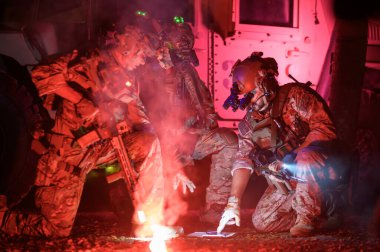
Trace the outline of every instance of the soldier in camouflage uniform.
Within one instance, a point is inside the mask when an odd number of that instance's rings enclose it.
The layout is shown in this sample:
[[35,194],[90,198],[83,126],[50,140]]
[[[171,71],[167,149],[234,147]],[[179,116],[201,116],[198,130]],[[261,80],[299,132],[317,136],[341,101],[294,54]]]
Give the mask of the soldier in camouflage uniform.
[[[232,130],[225,128],[219,128],[217,122],[217,116],[215,112],[210,92],[199,76],[194,66],[198,64],[198,59],[193,49],[194,37],[191,27],[185,23],[180,24],[170,24],[165,27],[162,37],[163,44],[158,54],[158,60],[161,67],[149,75],[155,78],[150,81],[144,81],[153,92],[142,91],[142,98],[149,111],[149,115],[160,137],[166,162],[170,162],[170,165],[165,165],[166,172],[173,173],[181,172],[184,166],[194,166],[194,160],[200,160],[211,154],[211,171],[209,185],[206,192],[206,205],[205,210],[201,217],[202,221],[216,224],[219,220],[230,191],[231,179],[230,171],[232,164],[233,157],[237,149],[237,136]],[[182,172],[174,178],[181,180],[192,191],[196,186],[185,177]],[[186,192],[186,186],[183,191]]]
[[117,162],[117,158],[110,140],[116,123],[123,121],[127,123],[129,128],[128,133],[123,135],[123,140],[129,156],[138,174],[138,180],[133,195],[135,208],[144,212],[146,221],[142,223],[135,218],[140,227],[135,230],[135,235],[149,235],[144,232],[153,224],[161,224],[163,214],[163,169],[160,145],[156,136],[152,131],[143,106],[139,99],[132,76],[129,72],[139,65],[144,64],[148,46],[142,34],[135,27],[126,27],[124,33],[115,35],[114,43],[108,49],[92,52],[89,56],[79,57],[77,51],[59,58],[51,63],[35,67],[32,71],[32,77],[46,108],[51,112],[55,112],[55,122],[53,128],[44,134],[49,146],[40,148],[40,158],[37,169],[35,204],[39,210],[35,215],[9,211],[4,216],[1,230],[10,234],[18,234],[37,235],[51,237],[68,236],[71,231],[78,208],[86,176],[92,169]]
[[238,103],[241,108],[247,107],[248,112],[239,124],[239,148],[232,169],[233,178],[232,187],[229,199],[218,228],[218,232],[222,231],[226,224],[233,224],[240,225],[240,201],[250,176],[257,166],[253,161],[258,150],[269,150],[278,159],[269,164],[269,171],[278,172],[287,167],[290,172],[300,180],[280,180],[272,175],[265,175],[270,185],[260,200],[252,217],[253,224],[256,229],[263,232],[288,231],[294,236],[303,236],[310,235],[324,217],[333,217],[337,212],[340,203],[339,194],[344,195],[345,190],[339,191],[339,185],[343,184],[345,176],[343,168],[338,166],[333,157],[339,154],[335,127],[332,121],[326,104],[319,95],[305,84],[297,83],[291,83],[280,87],[276,79],[278,72],[277,62],[272,58],[262,58],[262,53],[254,53],[243,61],[238,61],[232,69],[232,77],[237,93],[246,95]]

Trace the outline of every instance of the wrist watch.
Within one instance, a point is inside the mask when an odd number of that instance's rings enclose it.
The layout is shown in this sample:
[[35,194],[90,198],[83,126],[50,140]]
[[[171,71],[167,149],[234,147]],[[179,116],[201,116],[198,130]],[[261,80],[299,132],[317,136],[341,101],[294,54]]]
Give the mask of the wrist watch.
[[234,196],[230,196],[228,199],[228,204],[231,204],[229,203],[234,204],[239,204],[240,203],[240,199],[238,197]]

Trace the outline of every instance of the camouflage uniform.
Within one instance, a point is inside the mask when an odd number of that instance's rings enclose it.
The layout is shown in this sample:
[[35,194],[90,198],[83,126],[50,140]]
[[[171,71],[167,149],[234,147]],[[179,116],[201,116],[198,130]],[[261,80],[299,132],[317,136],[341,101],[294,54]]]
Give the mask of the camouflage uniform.
[[[231,169],[234,155],[237,150],[237,136],[231,129],[217,127],[217,116],[215,112],[210,92],[201,79],[188,57],[192,49],[192,38],[183,39],[180,35],[181,40],[187,41],[191,44],[185,46],[188,50],[182,54],[175,52],[171,52],[171,58],[175,53],[177,60],[174,65],[167,51],[161,54],[160,65],[165,64],[164,69],[156,69],[152,67],[149,74],[144,74],[145,78],[153,77],[152,79],[143,81],[148,87],[142,87],[141,95],[153,124],[159,135],[163,148],[165,159],[170,161],[171,168],[169,172],[180,172],[186,165],[193,165],[193,160],[200,160],[211,154],[211,169],[209,185],[206,192],[206,210],[210,209],[211,205],[221,206],[218,214],[220,214],[228,198],[231,185]],[[214,222],[218,221],[219,216],[211,216]],[[190,34],[187,29],[186,35],[193,36],[190,29]],[[165,165],[165,170],[169,166]],[[170,40],[175,44],[172,38]]]
[[[35,204],[40,212],[35,214],[26,214],[12,211],[8,213],[2,226],[2,230],[11,234],[22,234],[48,236],[68,236],[71,231],[78,208],[86,177],[90,171],[102,165],[117,162],[117,158],[110,141],[110,122],[127,121],[131,129],[123,138],[124,144],[139,176],[133,195],[135,208],[144,211],[148,223],[161,223],[162,219],[163,199],[163,169],[160,146],[156,135],[150,131],[144,130],[150,128],[145,111],[134,87],[133,80],[121,65],[115,62],[112,49],[96,53],[86,58],[81,58],[78,64],[70,66],[74,59],[73,55],[64,56],[50,64],[36,67],[32,72],[33,80],[48,109],[52,109],[52,101],[58,102],[56,110],[54,127],[46,135],[49,145],[40,158],[37,169]],[[94,138],[88,138],[89,141],[81,141],[82,137],[92,133],[96,133]],[[131,86],[125,85],[126,81],[131,81]]]
[[[211,164],[209,185],[206,190],[206,210],[213,204],[224,205],[228,198],[231,185],[231,169],[234,156],[237,150],[237,138],[234,132],[230,129],[217,127],[216,115],[214,109],[212,100],[208,89],[200,79],[194,67],[189,64],[183,64],[177,68],[182,78],[178,83],[185,86],[185,93],[183,96],[183,101],[187,106],[184,111],[191,111],[183,121],[185,124],[180,127],[187,129],[187,133],[194,134],[195,140],[194,148],[190,153],[192,159],[196,160],[200,160],[211,154]],[[186,99],[185,97],[191,97]]]
[[[333,165],[332,157],[336,139],[335,128],[325,104],[313,90],[302,84],[288,84],[280,87],[277,95],[287,88],[290,88],[281,113],[281,119],[286,127],[296,134],[298,139],[302,139],[301,144],[292,154],[291,162],[296,165],[296,169],[292,171],[294,175],[307,181],[306,183],[292,181],[291,185],[293,190],[285,194],[273,186],[269,186],[260,200],[252,217],[254,227],[262,232],[287,231],[298,222],[315,224],[326,214],[330,213],[335,206],[327,205],[331,189],[344,176]],[[256,111],[247,113],[245,117],[239,125],[239,150],[233,166],[233,171],[244,168],[253,171],[254,165],[249,157],[250,152],[254,149],[256,145],[262,149],[267,149],[275,152],[282,143],[280,139],[273,140],[273,124],[262,123],[269,118],[273,110],[274,104],[271,109],[263,115]]]

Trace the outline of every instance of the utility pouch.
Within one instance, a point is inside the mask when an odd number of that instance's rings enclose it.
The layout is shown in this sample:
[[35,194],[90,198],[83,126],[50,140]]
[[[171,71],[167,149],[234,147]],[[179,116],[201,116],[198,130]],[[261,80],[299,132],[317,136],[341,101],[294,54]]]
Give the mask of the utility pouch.
[[77,139],[76,140],[77,143],[83,148],[85,148],[96,143],[97,142],[101,140],[101,138],[96,130],[93,130],[89,132]]

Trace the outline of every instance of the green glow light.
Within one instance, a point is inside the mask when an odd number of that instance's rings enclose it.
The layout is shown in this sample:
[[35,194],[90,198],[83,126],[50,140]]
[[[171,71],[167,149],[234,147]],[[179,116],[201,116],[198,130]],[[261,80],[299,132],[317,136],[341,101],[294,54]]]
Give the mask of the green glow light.
[[105,166],[105,171],[106,175],[114,174],[115,173],[119,171],[120,169],[120,167],[118,165],[114,164],[115,165],[110,165],[106,167]]
[[147,16],[147,12],[145,11],[137,10],[135,13],[136,15],[146,17]]
[[173,19],[174,23],[179,24],[183,24],[184,22],[184,18],[180,16],[174,16]]

